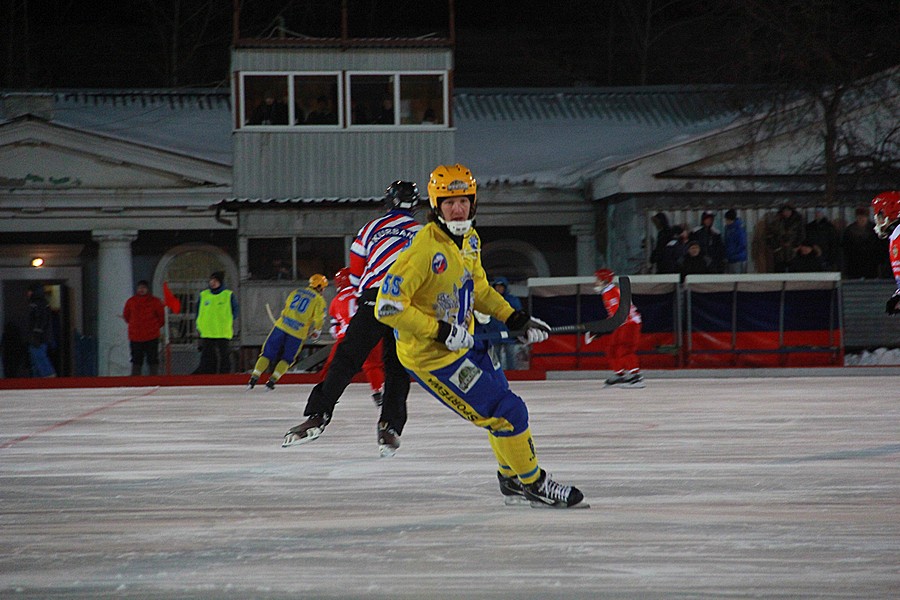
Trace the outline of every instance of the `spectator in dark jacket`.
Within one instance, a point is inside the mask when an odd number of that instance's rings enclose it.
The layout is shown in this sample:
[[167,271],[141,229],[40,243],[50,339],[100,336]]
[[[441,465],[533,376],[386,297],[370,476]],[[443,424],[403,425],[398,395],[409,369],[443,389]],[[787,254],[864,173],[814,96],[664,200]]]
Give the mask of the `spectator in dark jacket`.
[[747,243],[747,234],[743,223],[734,209],[728,209],[725,214],[725,220],[724,241],[727,264],[726,272],[732,274],[742,274],[747,273],[747,262],[748,258]]
[[795,255],[787,265],[787,271],[792,273],[807,272],[820,272],[824,270],[819,251],[810,240],[805,239],[800,244]]
[[692,232],[690,240],[696,240],[700,245],[701,253],[709,259],[709,264],[710,272],[715,273],[723,273],[727,265],[726,251],[721,234],[718,230],[713,227],[715,216],[714,212],[704,211],[701,216],[701,225]]
[[672,227],[672,239],[665,246],[662,250],[657,267],[657,273],[662,274],[666,274],[679,273],[681,261],[685,253],[687,245],[688,233],[686,227],[678,225]]
[[48,354],[49,346],[52,342],[51,319],[51,310],[45,297],[43,285],[39,283],[30,284],[27,293],[29,304],[28,326],[29,344],[29,356],[31,363],[31,369],[33,377],[56,377],[56,372]]
[[786,272],[787,264],[794,255],[799,244],[805,238],[804,223],[802,218],[790,204],[783,204],[774,218],[767,224],[766,237],[767,248],[772,252],[774,272]]
[[878,277],[879,265],[883,255],[886,255],[886,249],[874,230],[874,224],[869,217],[869,209],[861,207],[856,209],[856,220],[845,228],[842,235],[841,244],[843,248],[844,264],[844,276],[849,279],[874,279]]
[[667,216],[662,212],[658,212],[650,219],[658,231],[655,244],[650,256],[650,262],[655,268],[656,273],[671,272],[673,271],[660,271],[660,264],[666,247],[676,236],[676,228],[670,225]]
[[831,221],[826,216],[824,209],[818,208],[815,212],[815,217],[806,226],[806,237],[820,253],[824,271],[835,271],[840,269],[840,237],[837,229]]
[[148,281],[142,280],[137,283],[135,294],[126,301],[123,311],[123,317],[128,325],[128,335],[130,343],[132,370],[130,375],[141,375],[145,358],[148,365],[148,374],[157,376],[159,363],[158,344],[161,327],[165,324],[164,306],[161,300],[150,293],[150,287]]
[[707,274],[711,273],[710,261],[709,257],[702,254],[699,241],[692,240],[688,243],[686,253],[680,263],[680,271],[682,282],[687,275],[700,274]]

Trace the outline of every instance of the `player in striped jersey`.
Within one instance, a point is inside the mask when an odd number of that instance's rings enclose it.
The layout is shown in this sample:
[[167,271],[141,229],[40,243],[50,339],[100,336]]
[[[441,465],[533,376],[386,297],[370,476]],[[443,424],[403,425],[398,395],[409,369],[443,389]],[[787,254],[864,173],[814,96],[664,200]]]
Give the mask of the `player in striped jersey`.
[[306,443],[317,439],[331,420],[336,403],[375,345],[382,339],[385,377],[380,416],[377,427],[377,437],[380,455],[384,457],[393,456],[399,447],[401,434],[407,418],[406,401],[410,386],[409,375],[397,359],[393,329],[375,319],[374,306],[379,287],[386,273],[401,252],[409,245],[421,226],[413,216],[419,201],[419,190],[414,182],[398,180],[392,183],[385,192],[385,199],[389,207],[388,212],[368,223],[360,229],[351,247],[350,282],[358,291],[358,307],[335,354],[324,381],[316,385],[311,392],[304,410],[306,421],[288,431],[284,438],[283,447]]

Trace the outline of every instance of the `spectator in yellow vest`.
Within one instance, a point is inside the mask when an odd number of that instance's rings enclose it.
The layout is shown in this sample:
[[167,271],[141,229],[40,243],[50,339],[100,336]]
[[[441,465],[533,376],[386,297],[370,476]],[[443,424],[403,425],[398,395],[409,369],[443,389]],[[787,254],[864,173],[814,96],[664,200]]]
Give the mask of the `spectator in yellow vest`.
[[200,340],[199,344],[201,353],[200,363],[193,374],[231,373],[230,343],[234,333],[234,321],[239,315],[239,305],[232,291],[224,287],[224,274],[221,270],[211,273],[209,281],[209,288],[201,292],[198,304],[196,326]]

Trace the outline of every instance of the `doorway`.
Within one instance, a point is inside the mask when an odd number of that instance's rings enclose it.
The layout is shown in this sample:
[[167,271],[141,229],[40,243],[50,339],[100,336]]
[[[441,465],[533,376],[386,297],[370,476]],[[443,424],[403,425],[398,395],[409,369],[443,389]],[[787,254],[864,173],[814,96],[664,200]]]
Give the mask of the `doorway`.
[[72,349],[71,292],[63,280],[4,280],[3,285],[3,306],[4,310],[3,339],[3,357],[4,377],[29,377],[31,373],[27,349],[29,338],[28,324],[29,306],[27,291],[32,284],[42,285],[51,313],[51,330],[48,354],[58,376],[70,376],[72,372]]

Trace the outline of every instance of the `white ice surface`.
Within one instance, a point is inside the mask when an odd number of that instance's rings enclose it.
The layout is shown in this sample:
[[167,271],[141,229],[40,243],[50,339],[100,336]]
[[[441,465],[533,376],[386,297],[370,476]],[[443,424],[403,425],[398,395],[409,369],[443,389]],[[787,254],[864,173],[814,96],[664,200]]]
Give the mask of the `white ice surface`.
[[503,506],[485,433],[457,417],[416,387],[409,398],[410,417],[396,458],[378,460],[375,436],[376,410],[364,385],[351,385],[321,439],[304,446],[280,449],[283,432],[298,422],[310,385],[284,385],[274,392],[245,393],[241,386],[0,391],[0,598],[471,598],[834,598],[895,598],[900,587],[900,412],[896,377],[649,380],[645,390],[603,390],[599,381],[512,382],[512,388],[528,400],[539,460],[559,481],[579,485],[593,508],[586,510],[544,510]]

